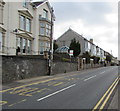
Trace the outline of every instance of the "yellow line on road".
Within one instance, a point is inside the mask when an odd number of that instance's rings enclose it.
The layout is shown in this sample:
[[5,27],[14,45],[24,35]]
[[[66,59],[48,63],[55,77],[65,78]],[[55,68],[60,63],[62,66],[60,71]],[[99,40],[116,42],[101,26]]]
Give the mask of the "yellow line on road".
[[11,107],[15,105],[26,101],[26,99],[24,99],[20,101],[12,104],[8,105],[8,107]]
[[6,89],[1,91],[0,92],[3,92],[1,93],[6,92],[12,90],[17,90],[17,89],[29,86],[33,85],[37,85],[38,84],[47,82],[52,80],[56,80],[64,77],[57,77],[59,78],[55,78],[42,81],[36,82],[29,84],[20,86],[13,88]]
[[106,92],[99,101],[95,106],[92,111],[95,111],[101,103],[106,96],[114,85],[118,80],[118,76],[115,80]]
[[38,88],[33,88],[32,90],[32,88],[29,90],[27,90],[24,92],[19,93],[19,95],[26,96],[33,96],[30,94],[28,94],[34,91],[38,90]]
[[62,84],[63,84],[63,82],[59,82],[59,83],[52,85],[54,86],[58,86]]
[[79,74],[70,74],[72,75],[67,75],[60,77],[56,77],[54,78],[41,81],[31,83],[31,84],[24,85],[12,88],[9,88],[4,90],[0,90],[0,93],[2,93],[12,90],[16,90],[20,88],[27,87],[32,85],[36,85],[41,83],[45,83],[53,80],[57,80],[61,79],[65,77],[68,77],[77,75]]
[[7,101],[0,101],[0,106],[4,105],[8,103]]
[[112,93],[116,87],[118,83],[118,80],[110,92],[101,106],[99,111],[101,111],[104,107],[110,97]]

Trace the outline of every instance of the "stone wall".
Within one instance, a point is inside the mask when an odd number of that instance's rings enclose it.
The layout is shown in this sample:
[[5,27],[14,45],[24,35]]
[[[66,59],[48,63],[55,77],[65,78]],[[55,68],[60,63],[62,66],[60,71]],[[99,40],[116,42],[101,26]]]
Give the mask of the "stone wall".
[[[34,56],[2,56],[2,81],[3,83],[7,83],[17,80],[28,78],[36,77],[40,76],[44,76],[48,74],[48,62],[47,60],[43,58],[43,56],[36,55]],[[61,60],[57,59],[55,60],[54,58],[54,61],[52,65],[52,74],[66,73],[67,72],[77,71],[78,69],[78,62],[73,60],[74,61],[67,61],[70,59],[65,59],[64,61],[60,59]],[[84,63],[83,68],[79,69],[80,70],[81,70],[97,67],[101,67],[101,65],[97,64],[96,65],[92,64],[94,65],[89,64],[85,64]]]
[[63,73],[75,71],[77,71],[78,64],[77,63],[69,62],[68,62],[54,61],[52,69],[52,73],[54,74]]
[[[3,83],[7,83],[17,80],[28,78],[36,77],[40,76],[44,76],[48,74],[48,64],[47,60],[44,59],[43,56],[38,56],[34,55],[36,56],[2,56],[2,81]],[[77,63],[68,62],[60,61],[54,61],[52,66],[53,66],[52,70],[52,74],[64,73],[66,72],[77,71]]]
[[11,81],[23,79],[28,78],[40,76],[47,75],[47,60],[44,59],[40,56],[2,56],[2,82],[4,83],[11,82]]

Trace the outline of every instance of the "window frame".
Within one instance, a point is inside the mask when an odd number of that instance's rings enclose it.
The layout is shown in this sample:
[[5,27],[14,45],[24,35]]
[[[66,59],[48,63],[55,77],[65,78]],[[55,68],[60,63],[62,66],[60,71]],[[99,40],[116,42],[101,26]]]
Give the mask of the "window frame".
[[28,10],[28,4],[27,0],[24,0],[22,4],[24,8],[27,8]]
[[3,46],[3,33],[1,31],[0,33],[1,37],[0,35],[1,39],[0,37],[0,44],[1,42],[0,47],[0,52],[2,52]]
[[[40,26],[39,32],[40,36],[50,37],[51,29],[51,24],[47,22],[41,21],[40,21],[39,25],[40,23],[39,28]],[[44,34],[41,33],[41,29],[44,29]],[[40,24],[44,24],[44,26],[42,25]],[[47,26],[48,26],[48,27],[47,28]]]
[[[27,32],[31,32],[31,19],[27,17],[26,18],[26,22],[25,27],[26,25],[25,29]],[[27,30],[27,20],[29,20],[29,24],[28,22],[29,26],[29,30]]]
[[[25,55],[32,54],[32,40],[25,37],[17,36],[16,43],[16,54],[18,55],[22,55],[27,54]],[[18,53],[18,38],[20,38],[20,50],[19,48],[20,51]],[[30,46],[28,46],[28,41],[30,41]],[[24,45],[24,41],[25,39],[25,43]],[[30,47],[30,49],[27,48]],[[25,44],[25,49],[24,47]]]
[[0,9],[1,13],[0,24],[4,25],[2,24],[4,24],[3,14],[4,16],[4,4],[6,3],[1,1],[0,4]]
[[5,51],[5,32],[6,32],[3,28],[2,31],[0,26],[0,33],[2,33],[2,45],[1,46],[2,50],[1,48],[0,52],[4,53]]
[[43,12],[42,17],[46,19],[48,19],[48,11],[45,9],[43,9]]
[[[31,31],[32,27],[32,18],[29,17],[25,15],[20,13],[19,16],[19,29],[26,32],[31,33],[32,29]],[[24,29],[21,28],[21,17],[24,17]],[[27,18],[29,21],[29,30],[27,30]]]

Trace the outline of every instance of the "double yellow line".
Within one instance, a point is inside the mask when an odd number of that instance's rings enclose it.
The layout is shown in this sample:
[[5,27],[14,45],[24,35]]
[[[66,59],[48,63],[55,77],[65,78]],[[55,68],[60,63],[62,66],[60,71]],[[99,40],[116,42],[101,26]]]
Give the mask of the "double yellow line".
[[101,111],[105,106],[110,97],[117,85],[119,81],[119,77],[118,76],[109,88],[98,102],[95,106],[92,111],[97,111],[95,110],[99,109],[99,111]]

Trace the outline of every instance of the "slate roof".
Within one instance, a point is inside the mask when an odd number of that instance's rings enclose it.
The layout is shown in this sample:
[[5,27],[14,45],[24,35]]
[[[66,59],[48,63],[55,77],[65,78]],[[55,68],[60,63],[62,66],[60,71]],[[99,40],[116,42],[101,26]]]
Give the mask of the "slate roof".
[[41,0],[34,2],[32,1],[33,4],[37,7],[46,1],[47,0]]

